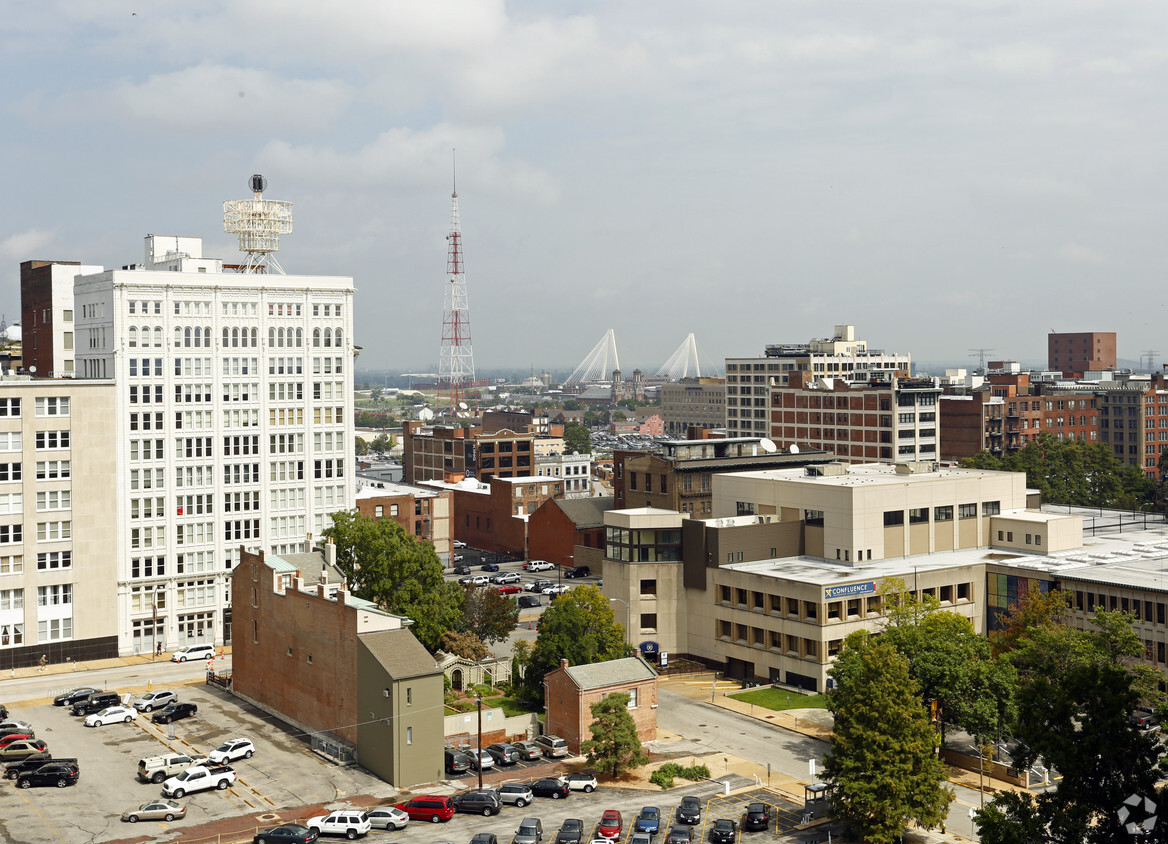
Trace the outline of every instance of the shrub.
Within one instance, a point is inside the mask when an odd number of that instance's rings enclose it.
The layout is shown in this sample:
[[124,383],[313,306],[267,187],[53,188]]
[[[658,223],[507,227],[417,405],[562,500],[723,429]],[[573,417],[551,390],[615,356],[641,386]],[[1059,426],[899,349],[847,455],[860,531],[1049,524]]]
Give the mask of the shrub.
[[668,789],[673,787],[675,779],[679,778],[696,781],[702,779],[709,779],[710,775],[709,768],[705,765],[694,765],[683,768],[672,761],[664,764],[650,776],[650,781],[664,789]]

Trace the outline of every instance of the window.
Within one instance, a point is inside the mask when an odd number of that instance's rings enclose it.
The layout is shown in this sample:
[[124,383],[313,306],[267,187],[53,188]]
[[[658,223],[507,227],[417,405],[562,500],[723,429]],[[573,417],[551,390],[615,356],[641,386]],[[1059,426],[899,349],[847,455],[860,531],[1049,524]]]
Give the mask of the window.
[[17,398],[0,398],[0,417],[21,417],[21,399]]
[[914,508],[909,510],[909,524],[927,523],[929,519],[928,508]]
[[68,449],[70,446],[70,433],[67,429],[63,431],[38,431],[35,435],[36,449],[40,450],[53,449]]
[[958,515],[960,519],[976,518],[977,514],[977,504],[962,504],[958,506]]
[[883,522],[885,527],[903,525],[904,523],[904,511],[899,510],[895,511],[885,511],[883,515]]
[[953,508],[950,504],[946,506],[939,506],[934,508],[934,521],[940,522],[953,520]]
[[1000,501],[988,501],[982,503],[982,516],[999,515],[1000,513]]
[[640,584],[640,592],[643,597],[655,597],[657,593],[657,579],[641,579]]
[[629,688],[628,693],[629,699],[628,708],[633,709],[637,708],[638,702],[638,688]]
[[412,726],[406,728],[406,745],[412,745],[413,741],[413,730]]
[[37,397],[35,400],[35,412],[37,417],[52,416],[69,416],[69,403],[70,401],[68,397]]

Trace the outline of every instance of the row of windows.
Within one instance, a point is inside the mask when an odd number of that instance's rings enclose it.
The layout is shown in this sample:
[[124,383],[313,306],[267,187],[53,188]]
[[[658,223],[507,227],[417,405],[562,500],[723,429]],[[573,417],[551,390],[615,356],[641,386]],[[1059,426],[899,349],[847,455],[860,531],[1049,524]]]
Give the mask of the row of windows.
[[[930,508],[911,508],[907,511],[909,524],[929,523],[930,518]],[[932,508],[933,521],[937,522],[952,521],[954,516],[954,508],[951,504]],[[905,524],[905,511],[901,510],[884,511],[883,518],[883,523],[885,527]],[[960,519],[976,518],[978,514],[978,506],[975,502],[957,505],[957,514]],[[1000,501],[982,502],[981,509],[982,516],[1000,515]]]

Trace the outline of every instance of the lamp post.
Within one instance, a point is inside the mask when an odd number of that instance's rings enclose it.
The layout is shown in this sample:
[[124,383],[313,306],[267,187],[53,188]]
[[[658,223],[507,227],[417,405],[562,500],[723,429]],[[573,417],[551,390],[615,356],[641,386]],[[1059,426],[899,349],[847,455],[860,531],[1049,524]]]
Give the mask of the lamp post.
[[477,741],[478,747],[478,755],[476,758],[476,764],[478,783],[478,789],[481,790],[483,786],[482,777],[482,695],[476,693],[476,697],[478,724],[478,737]]
[[628,601],[618,597],[611,597],[607,600],[611,602],[620,602],[626,607],[626,633],[627,643],[631,649],[631,607]]

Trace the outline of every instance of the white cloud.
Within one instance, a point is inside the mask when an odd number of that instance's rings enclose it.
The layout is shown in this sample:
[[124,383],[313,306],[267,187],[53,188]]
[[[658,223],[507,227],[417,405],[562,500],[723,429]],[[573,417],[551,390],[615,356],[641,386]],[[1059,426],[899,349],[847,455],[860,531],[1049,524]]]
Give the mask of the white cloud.
[[1076,243],[1067,243],[1058,249],[1057,256],[1066,262],[1077,265],[1094,267],[1107,265],[1108,261],[1106,254],[1097,249]]
[[11,261],[21,261],[28,260],[34,257],[34,253],[46,247],[52,242],[55,232],[50,230],[40,229],[31,229],[13,234],[0,241],[0,258]]

